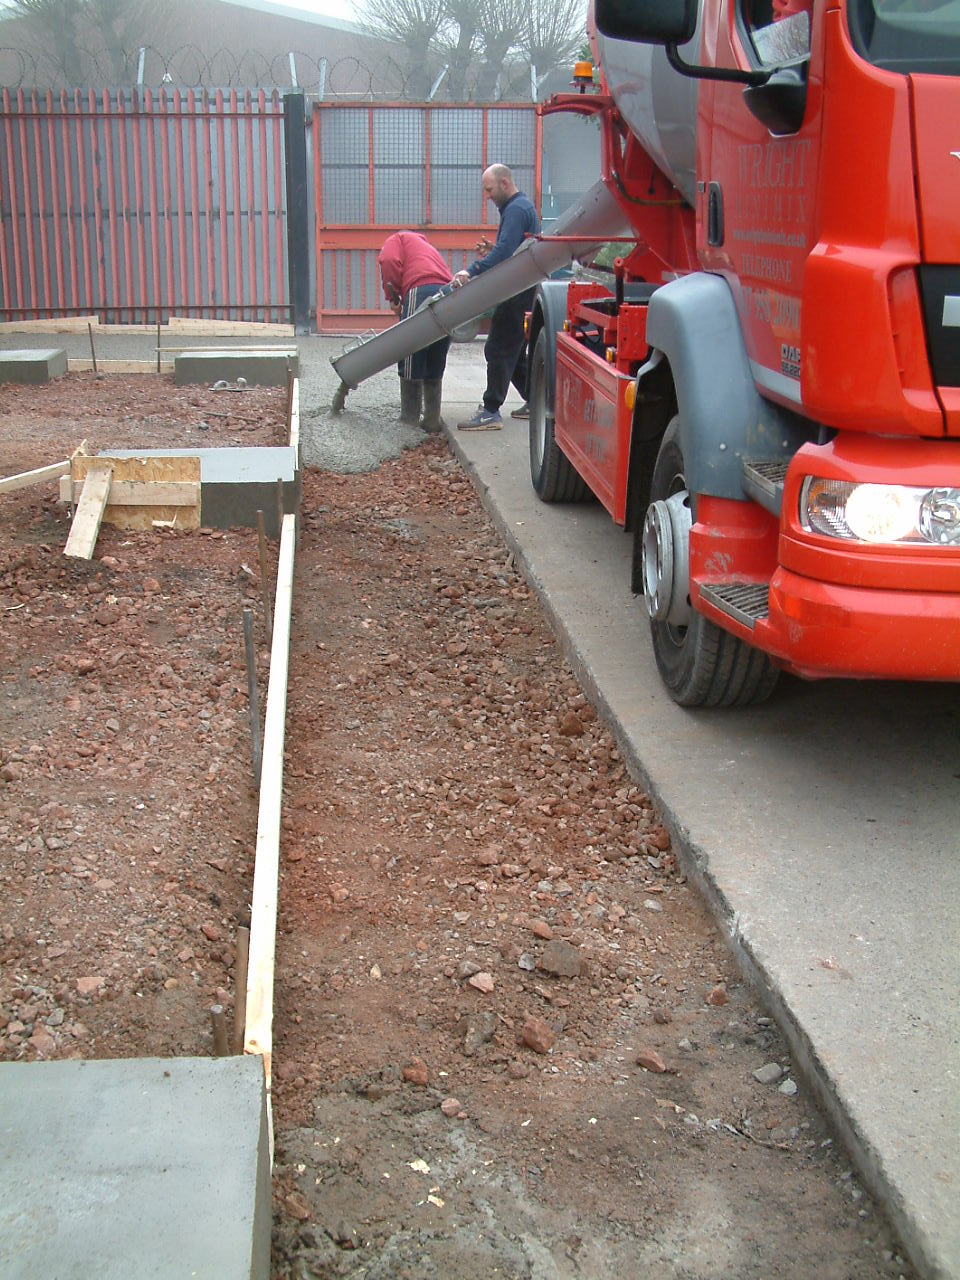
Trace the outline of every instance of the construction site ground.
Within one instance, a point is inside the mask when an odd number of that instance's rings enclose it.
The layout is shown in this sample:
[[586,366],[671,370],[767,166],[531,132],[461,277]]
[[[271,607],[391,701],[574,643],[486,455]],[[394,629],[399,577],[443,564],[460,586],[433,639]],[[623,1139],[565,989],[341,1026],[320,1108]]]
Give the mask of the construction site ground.
[[[821,1277],[832,1280],[914,1275],[882,1211],[865,1191],[758,991],[744,981],[645,784],[565,659],[541,605],[447,440],[396,426],[395,378],[385,374],[347,403],[356,438],[324,452],[330,371],[303,387],[307,468],[297,557],[290,666],[274,1023],[274,1275],[469,1280],[475,1277]],[[233,1009],[236,928],[248,922],[256,818],[242,633],[243,608],[254,610],[262,690],[268,658],[255,530],[127,533],[104,527],[91,562],[63,559],[68,519],[51,485],[0,495],[0,1049],[4,1060],[209,1054],[211,1003]],[[170,377],[72,374],[45,387],[0,387],[0,476],[58,461],[86,439],[90,448],[276,443],[284,390],[175,388]],[[453,370],[483,371],[479,347],[454,351]]]

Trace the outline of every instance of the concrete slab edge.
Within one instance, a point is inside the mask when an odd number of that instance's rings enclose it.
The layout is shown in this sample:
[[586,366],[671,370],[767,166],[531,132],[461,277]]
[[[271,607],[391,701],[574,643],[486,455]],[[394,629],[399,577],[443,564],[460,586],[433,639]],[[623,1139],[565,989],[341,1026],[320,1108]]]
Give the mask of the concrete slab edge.
[[261,1065],[244,1058],[182,1057],[0,1062],[0,1272],[10,1280],[39,1276],[159,1277],[214,1274],[234,1280],[269,1280],[272,1214],[265,1083]]
[[785,1036],[795,1065],[847,1151],[862,1181],[884,1210],[911,1261],[924,1280],[954,1280],[952,1273],[940,1265],[925,1233],[909,1212],[896,1188],[890,1183],[881,1157],[848,1112],[830,1072],[790,1008],[777,981],[740,928],[739,916],[710,872],[708,852],[694,842],[647,769],[590,667],[578,652],[562,617],[555,611],[551,596],[491,497],[488,488],[452,433],[447,433],[450,446],[531,589],[535,592],[565,655],[580,684],[615,735],[632,776],[648,791],[670,832],[681,869],[697,889],[719,927],[741,973]]

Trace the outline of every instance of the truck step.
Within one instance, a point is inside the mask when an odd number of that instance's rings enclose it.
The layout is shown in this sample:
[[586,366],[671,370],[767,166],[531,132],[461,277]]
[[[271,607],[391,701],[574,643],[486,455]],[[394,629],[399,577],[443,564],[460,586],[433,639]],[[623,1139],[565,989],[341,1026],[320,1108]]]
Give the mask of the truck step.
[[757,621],[765,619],[769,611],[769,588],[767,583],[715,582],[701,586],[700,593],[702,598],[741,624],[753,629]]
[[784,490],[784,481],[789,463],[787,459],[764,460],[760,459],[742,459],[742,487],[744,492],[761,506],[779,518]]

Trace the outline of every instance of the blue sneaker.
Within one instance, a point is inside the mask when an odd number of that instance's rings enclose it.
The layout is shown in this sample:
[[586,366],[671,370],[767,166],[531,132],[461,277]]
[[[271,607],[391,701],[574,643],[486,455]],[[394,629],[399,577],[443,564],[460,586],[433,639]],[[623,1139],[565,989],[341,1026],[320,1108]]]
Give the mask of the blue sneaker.
[[498,410],[488,410],[481,404],[473,417],[466,421],[458,422],[457,430],[468,431],[487,431],[500,430],[502,426],[502,419]]

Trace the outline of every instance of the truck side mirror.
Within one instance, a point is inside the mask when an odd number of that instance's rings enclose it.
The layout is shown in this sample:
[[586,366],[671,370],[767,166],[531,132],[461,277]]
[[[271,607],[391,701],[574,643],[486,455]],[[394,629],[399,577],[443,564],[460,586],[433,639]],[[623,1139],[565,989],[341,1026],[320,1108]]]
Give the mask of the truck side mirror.
[[595,0],[594,16],[599,34],[609,38],[663,45],[670,65],[680,74],[691,78],[733,82],[749,85],[764,84],[771,74],[767,70],[752,71],[695,65],[683,61],[677,47],[685,44],[696,35],[698,15],[698,0]]
[[595,17],[598,30],[605,36],[618,39],[657,44],[685,44],[696,33],[698,0],[595,0]]

